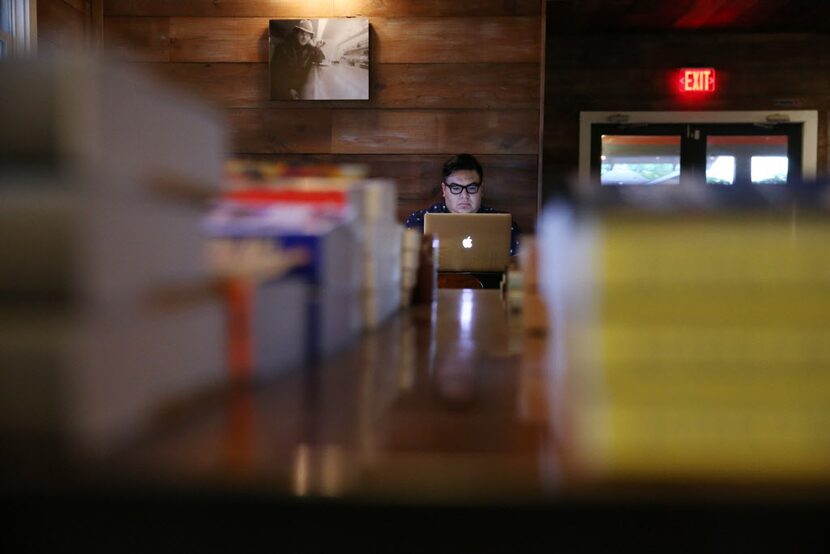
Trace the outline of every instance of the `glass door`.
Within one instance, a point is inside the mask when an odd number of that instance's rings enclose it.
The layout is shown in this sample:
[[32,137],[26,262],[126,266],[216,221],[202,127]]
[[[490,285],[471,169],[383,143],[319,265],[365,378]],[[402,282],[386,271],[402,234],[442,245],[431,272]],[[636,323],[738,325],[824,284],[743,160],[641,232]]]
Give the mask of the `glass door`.
[[682,161],[683,125],[594,125],[592,129],[592,174],[595,181],[608,186],[645,185],[679,185]]
[[705,183],[712,185],[742,187],[783,185],[800,181],[802,176],[801,165],[801,124],[780,124],[772,126],[746,125],[702,125],[698,127],[701,133],[700,138],[705,148]]
[[592,124],[591,129],[591,177],[593,182],[602,186],[678,186],[684,183],[705,183],[712,186],[741,188],[773,186],[799,182],[802,176],[802,123],[790,123],[761,125],[749,124]]

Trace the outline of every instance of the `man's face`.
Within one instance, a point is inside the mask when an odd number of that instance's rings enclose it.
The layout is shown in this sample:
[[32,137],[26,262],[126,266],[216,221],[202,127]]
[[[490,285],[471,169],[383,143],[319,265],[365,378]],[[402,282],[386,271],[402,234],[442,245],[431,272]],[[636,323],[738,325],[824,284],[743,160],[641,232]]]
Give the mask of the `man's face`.
[[299,43],[303,46],[307,45],[311,40],[312,36],[311,34],[301,30],[298,30],[297,36],[298,40]]
[[[451,213],[472,213],[477,212],[481,204],[483,193],[483,189],[480,177],[475,170],[457,170],[447,176],[442,184],[442,191],[446,206]],[[469,185],[478,185],[478,190],[475,194],[471,194],[466,188],[462,189],[459,194],[453,194],[451,190],[453,186],[458,186],[465,187]]]

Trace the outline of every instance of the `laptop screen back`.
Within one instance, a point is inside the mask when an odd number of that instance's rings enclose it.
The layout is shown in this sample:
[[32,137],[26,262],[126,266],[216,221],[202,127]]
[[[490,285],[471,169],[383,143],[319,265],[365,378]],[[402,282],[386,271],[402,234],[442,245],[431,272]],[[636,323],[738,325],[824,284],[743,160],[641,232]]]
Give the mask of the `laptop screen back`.
[[424,233],[434,234],[439,238],[438,271],[504,271],[509,263],[509,256],[512,218],[510,214],[464,214],[426,213],[424,223]]

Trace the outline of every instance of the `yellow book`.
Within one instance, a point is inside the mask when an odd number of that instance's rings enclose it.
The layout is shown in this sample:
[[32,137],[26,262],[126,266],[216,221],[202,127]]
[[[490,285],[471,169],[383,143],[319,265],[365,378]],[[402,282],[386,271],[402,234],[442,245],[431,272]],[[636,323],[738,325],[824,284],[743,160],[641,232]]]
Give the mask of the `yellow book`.
[[611,478],[732,480],[830,478],[830,255],[830,220],[823,216],[796,217],[792,214],[624,215],[616,213],[559,226],[558,253],[549,255],[544,269],[551,283],[547,295],[557,344],[562,345],[559,359],[560,386],[567,386],[566,406],[557,413],[568,422],[564,432],[578,470]]

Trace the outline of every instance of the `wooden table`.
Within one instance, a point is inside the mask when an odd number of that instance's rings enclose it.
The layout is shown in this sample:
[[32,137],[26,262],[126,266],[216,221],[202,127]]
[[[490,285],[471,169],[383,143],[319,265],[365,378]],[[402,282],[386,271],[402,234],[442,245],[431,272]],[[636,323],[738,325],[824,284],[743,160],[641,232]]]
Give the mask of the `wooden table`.
[[524,497],[544,492],[550,455],[540,360],[543,343],[523,339],[517,321],[507,315],[498,290],[439,290],[437,304],[412,308],[362,339],[359,344],[317,366],[287,374],[249,390],[239,390],[211,406],[202,406],[193,421],[166,422],[163,429],[113,460],[119,467],[179,483],[254,486],[283,494],[388,498],[452,502],[460,498]]
[[354,548],[394,552],[550,552],[554,550],[761,551],[828,550],[830,537],[825,531],[830,495],[826,487],[745,488],[715,487],[629,487],[573,481],[554,423],[557,406],[547,400],[551,384],[545,370],[545,340],[523,336],[516,320],[506,313],[497,290],[439,290],[437,304],[405,311],[346,351],[322,364],[286,374],[259,385],[208,400],[167,420],[144,440],[97,466],[84,466],[72,481],[53,480],[46,486],[4,487],[3,501],[10,514],[4,521],[6,542],[49,552],[69,544],[88,544],[119,552],[128,546],[140,551],[180,545],[190,550],[207,546],[246,551],[263,542],[279,552],[326,552]]

